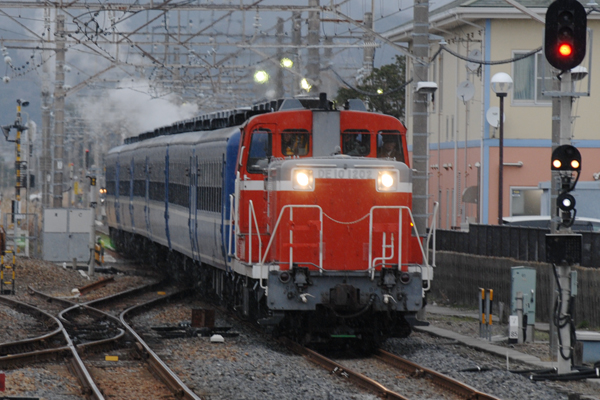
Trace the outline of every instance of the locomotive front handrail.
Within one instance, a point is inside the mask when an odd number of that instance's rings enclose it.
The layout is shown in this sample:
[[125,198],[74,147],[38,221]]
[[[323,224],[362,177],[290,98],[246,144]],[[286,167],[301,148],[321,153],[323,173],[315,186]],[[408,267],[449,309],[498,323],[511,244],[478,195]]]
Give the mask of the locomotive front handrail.
[[[374,211],[378,209],[390,209],[399,211],[398,228],[398,257],[399,265],[401,268],[402,260],[402,210],[407,209],[410,214],[410,209],[405,206],[375,206],[370,209],[369,216],[369,251],[368,266],[367,270],[371,273],[371,280],[373,280],[375,275],[375,263],[380,259],[384,259],[385,255],[385,231],[383,235],[384,241],[383,246],[383,256],[381,257],[373,258],[373,229]],[[393,250],[393,241],[392,243],[392,252]]]
[[[399,212],[399,222],[398,255],[399,265],[402,266],[402,210],[407,210],[414,230],[417,237],[419,237],[418,231],[410,208],[406,206],[375,206],[370,209],[369,232],[369,265],[368,270],[371,274],[371,279],[374,279],[375,269],[374,262],[380,258],[372,259],[372,252],[373,230],[373,224],[374,210],[379,209],[397,209]],[[421,240],[417,240],[422,254],[424,263],[427,268],[429,268],[428,256],[423,247]],[[428,272],[426,279],[429,289],[431,277]]]
[[[265,251],[263,259],[260,261],[260,265],[264,265],[271,246],[275,237],[275,233],[277,232],[285,210],[290,208],[290,221],[293,221],[293,214],[292,212],[293,208],[315,208],[319,210],[319,214],[321,230],[320,228],[319,233],[319,263],[318,267],[321,274],[323,271],[323,211],[321,207],[317,205],[285,205],[281,210],[278,218]],[[291,270],[293,263],[293,253],[292,246],[290,246],[290,257],[289,264]],[[290,233],[290,244],[292,244],[293,238],[291,230]]]
[[232,256],[237,259],[237,246],[234,250],[232,254],[233,240],[233,231],[234,221],[231,216],[234,216],[236,211],[234,203],[235,203],[234,197],[235,196],[231,194],[229,195],[230,205],[229,230],[228,256],[232,258]]
[[[252,263],[252,247],[253,243],[252,238],[253,234],[252,227],[252,218],[255,224],[259,243],[259,255],[258,260],[261,261],[262,257],[262,245],[261,234],[259,229],[255,212],[252,200],[250,200],[249,203],[249,218],[248,216],[249,222],[249,259],[248,257],[249,263]],[[266,252],[265,255],[266,257]]]
[[[381,261],[381,266],[385,265],[385,261],[393,259],[394,255],[394,245],[393,247],[394,237],[392,232],[391,245],[387,245],[386,237],[386,233],[383,231],[382,250],[382,256],[374,258],[372,262],[373,267],[371,272],[373,280],[374,276],[375,267],[378,261]],[[386,248],[391,248],[391,253],[389,257],[386,256]],[[401,254],[401,248],[398,253]],[[371,249],[371,243],[370,245],[370,251]],[[371,250],[370,253],[371,255]]]

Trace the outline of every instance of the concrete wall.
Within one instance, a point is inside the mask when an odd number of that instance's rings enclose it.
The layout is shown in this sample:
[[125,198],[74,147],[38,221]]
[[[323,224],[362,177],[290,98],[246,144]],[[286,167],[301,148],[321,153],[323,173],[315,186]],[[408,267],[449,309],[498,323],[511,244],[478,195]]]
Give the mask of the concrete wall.
[[[548,322],[552,307],[551,298],[554,288],[554,278],[551,264],[520,261],[508,258],[491,258],[452,252],[437,252],[436,259],[437,266],[434,272],[434,278],[429,302],[433,300],[447,304],[478,308],[478,303],[480,296],[479,288],[494,289],[494,313],[497,313],[499,302],[503,302],[506,309],[510,308],[511,278],[511,267],[520,266],[535,268],[537,273],[536,286],[536,318],[538,322]],[[577,267],[573,267],[578,277],[578,292],[575,305],[575,325],[585,322],[591,327],[600,328],[600,298],[600,270]]]

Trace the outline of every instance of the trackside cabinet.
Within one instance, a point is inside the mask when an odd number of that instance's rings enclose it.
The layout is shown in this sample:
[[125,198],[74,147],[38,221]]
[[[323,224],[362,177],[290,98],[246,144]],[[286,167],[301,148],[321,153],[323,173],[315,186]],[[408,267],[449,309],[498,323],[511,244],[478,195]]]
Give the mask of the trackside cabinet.
[[535,325],[536,293],[536,271],[534,268],[519,266],[511,268],[511,315],[517,315],[517,293],[520,292],[523,294],[523,315],[527,315],[527,325]]
[[79,264],[88,262],[90,255],[89,245],[90,241],[91,221],[93,209],[45,209],[44,214],[43,237],[43,259],[47,261],[56,262],[71,262],[75,258]]

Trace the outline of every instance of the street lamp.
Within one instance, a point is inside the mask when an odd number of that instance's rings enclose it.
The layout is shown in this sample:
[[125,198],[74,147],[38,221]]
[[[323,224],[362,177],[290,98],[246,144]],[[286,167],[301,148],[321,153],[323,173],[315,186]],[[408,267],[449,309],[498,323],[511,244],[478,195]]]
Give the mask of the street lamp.
[[513,84],[512,78],[507,74],[503,72],[498,72],[491,79],[491,88],[496,94],[500,101],[499,114],[499,172],[498,195],[498,225],[502,225],[503,213],[503,142],[503,136],[504,102],[504,98],[512,88]]

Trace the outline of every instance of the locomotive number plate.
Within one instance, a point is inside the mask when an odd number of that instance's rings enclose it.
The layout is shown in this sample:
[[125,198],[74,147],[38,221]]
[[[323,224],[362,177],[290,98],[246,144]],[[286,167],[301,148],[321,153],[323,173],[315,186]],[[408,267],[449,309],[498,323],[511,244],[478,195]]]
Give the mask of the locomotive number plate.
[[348,168],[350,169],[334,168],[321,168],[313,170],[315,178],[320,179],[375,179],[377,175],[376,171],[364,169],[356,169]]

